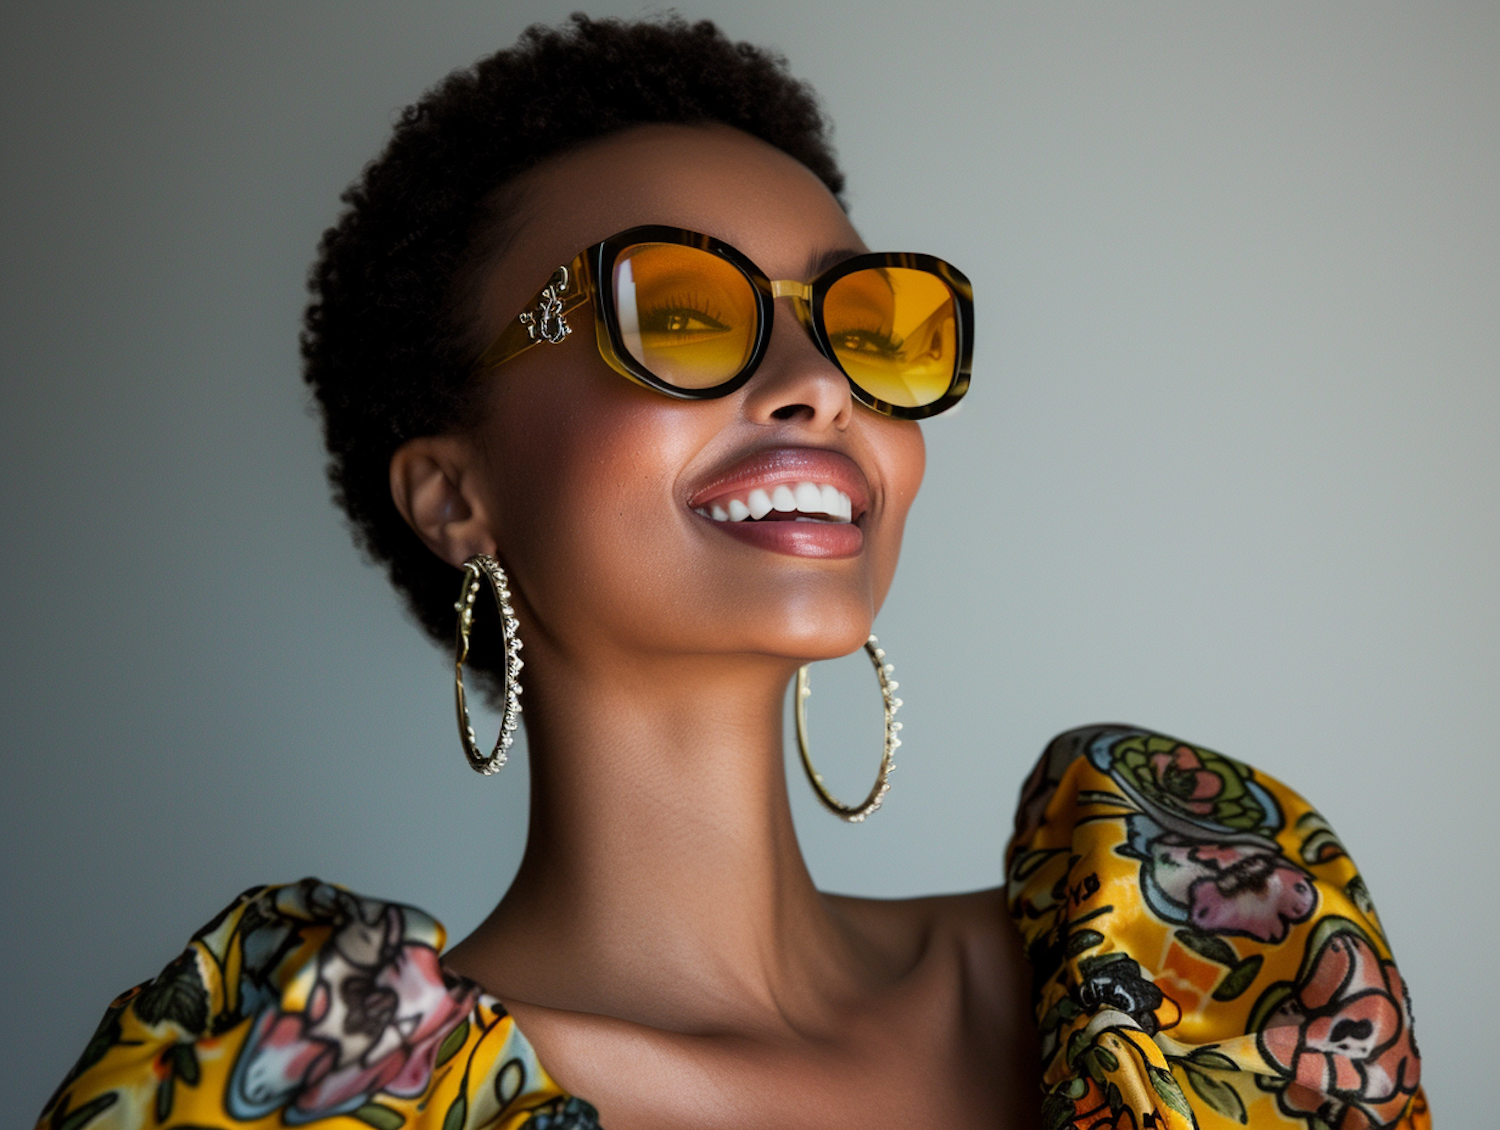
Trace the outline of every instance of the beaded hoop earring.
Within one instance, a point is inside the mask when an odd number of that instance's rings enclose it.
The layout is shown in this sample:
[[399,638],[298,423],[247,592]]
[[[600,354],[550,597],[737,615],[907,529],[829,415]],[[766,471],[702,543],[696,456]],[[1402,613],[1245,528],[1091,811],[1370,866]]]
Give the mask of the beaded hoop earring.
[[803,765],[814,791],[825,807],[848,822],[861,822],[880,807],[889,788],[889,774],[894,768],[894,751],[902,744],[898,734],[903,725],[894,718],[903,701],[893,695],[899,684],[889,677],[893,672],[893,666],[885,661],[885,654],[873,633],[863,645],[875,668],[883,700],[885,721],[885,742],[876,781],[867,798],[857,806],[845,806],[829,792],[811,762],[806,726],[805,703],[811,692],[808,666],[804,665],[798,670],[794,709],[798,743]]
[[[499,562],[492,556],[481,554],[469,558],[462,567],[463,576],[460,596],[454,607],[458,614],[455,664],[457,721],[460,738],[469,764],[475,771],[487,776],[498,772],[506,763],[521,710],[519,699],[521,688],[518,676],[524,662],[517,655],[522,645],[517,633],[518,623],[511,604],[507,577]],[[487,757],[480,752],[466,706],[463,667],[468,656],[475,601],[480,590],[482,578],[487,578],[495,597],[502,621],[505,656],[505,698],[500,732],[494,747]]]

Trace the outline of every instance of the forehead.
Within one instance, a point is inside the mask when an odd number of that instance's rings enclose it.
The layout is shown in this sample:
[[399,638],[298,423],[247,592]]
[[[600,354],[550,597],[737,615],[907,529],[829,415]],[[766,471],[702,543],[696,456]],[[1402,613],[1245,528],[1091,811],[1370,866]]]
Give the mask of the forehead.
[[776,148],[731,128],[653,125],[634,128],[548,160],[527,174],[519,186],[516,233],[497,265],[489,289],[492,302],[504,309],[524,303],[557,265],[568,261],[581,249],[631,226],[663,224],[693,229],[729,242],[745,253],[772,277],[803,278],[822,256],[833,250],[861,250],[864,246],[833,196],[810,170]]

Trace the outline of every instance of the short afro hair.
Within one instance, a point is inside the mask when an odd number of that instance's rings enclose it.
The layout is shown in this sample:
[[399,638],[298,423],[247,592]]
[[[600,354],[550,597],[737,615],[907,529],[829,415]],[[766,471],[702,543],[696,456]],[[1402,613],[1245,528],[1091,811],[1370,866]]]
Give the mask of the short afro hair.
[[[361,549],[384,567],[418,623],[438,642],[452,638],[457,571],[431,553],[397,513],[389,492],[389,461],[398,447],[412,437],[459,432],[476,421],[477,389],[469,378],[475,358],[473,300],[481,270],[511,222],[504,187],[541,161],[592,140],[647,123],[724,124],[767,142],[804,164],[840,201],[844,182],[831,145],[831,130],[810,87],[790,76],[781,55],[727,38],[711,21],[689,23],[677,16],[635,22],[593,20],[579,14],[559,29],[535,24],[513,46],[449,76],[403,112],[388,144],[342,197],[346,210],[324,235],[310,279],[301,345],[305,377],[321,408],[330,482]],[[492,691],[499,650],[486,642],[477,634],[471,662]]]

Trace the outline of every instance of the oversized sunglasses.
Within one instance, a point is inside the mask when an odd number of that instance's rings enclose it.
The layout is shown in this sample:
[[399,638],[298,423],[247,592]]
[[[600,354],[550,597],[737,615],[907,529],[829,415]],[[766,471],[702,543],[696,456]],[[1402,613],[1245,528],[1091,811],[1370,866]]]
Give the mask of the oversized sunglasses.
[[857,400],[879,413],[903,419],[922,419],[951,407],[963,397],[969,384],[973,334],[972,289],[968,279],[952,265],[926,254],[867,253],[840,262],[809,281],[770,280],[745,254],[713,237],[671,226],[648,225],[625,230],[584,250],[567,266],[560,266],[517,318],[511,321],[478,361],[478,370],[490,371],[541,343],[561,343],[572,331],[567,316],[592,301],[598,349],[605,362],[628,379],[667,395],[690,400],[727,396],[748,381],[763,358],[770,339],[775,299],[786,296],[820,352],[844,373]]

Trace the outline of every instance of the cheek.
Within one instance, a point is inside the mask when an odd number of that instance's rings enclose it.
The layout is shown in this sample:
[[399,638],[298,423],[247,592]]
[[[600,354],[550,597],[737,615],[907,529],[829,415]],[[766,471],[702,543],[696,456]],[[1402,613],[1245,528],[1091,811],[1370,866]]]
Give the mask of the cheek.
[[925,472],[925,440],[920,424],[912,421],[891,421],[894,426],[890,439],[891,452],[889,458],[894,469],[893,476],[894,489],[901,499],[903,521],[921,485]]
[[872,445],[882,468],[886,492],[877,566],[878,597],[882,601],[893,580],[907,516],[919,490],[925,471],[925,441],[919,424],[911,421],[883,420]]
[[598,381],[572,381],[560,374],[554,386],[535,396],[507,395],[496,407],[490,460],[497,540],[527,601],[543,619],[553,619],[571,606],[610,604],[662,563],[658,559],[668,552],[673,524],[681,522],[674,497],[672,470],[690,459],[696,437],[679,404],[638,390],[610,372],[602,389]]

